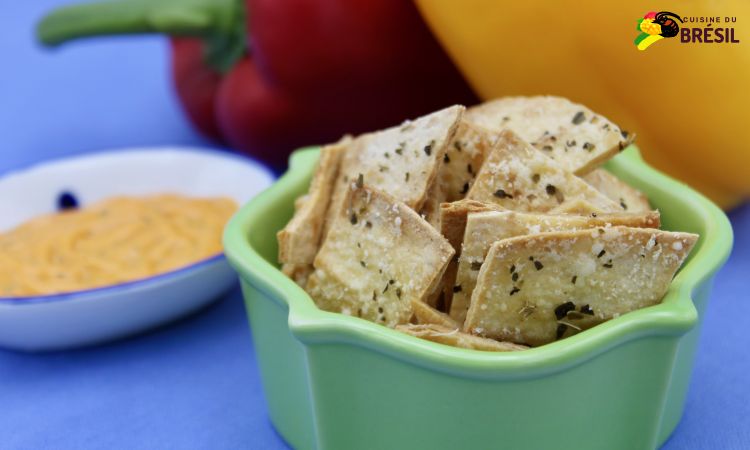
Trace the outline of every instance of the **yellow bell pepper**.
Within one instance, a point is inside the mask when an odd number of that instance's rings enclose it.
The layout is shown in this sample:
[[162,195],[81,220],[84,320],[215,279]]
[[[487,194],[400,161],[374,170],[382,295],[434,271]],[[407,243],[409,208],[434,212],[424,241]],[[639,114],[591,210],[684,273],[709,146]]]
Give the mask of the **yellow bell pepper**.
[[[547,0],[416,0],[423,15],[470,83],[483,98],[511,95],[555,94],[583,103],[637,134],[637,142],[646,160],[703,192],[727,208],[750,197],[750,141],[747,137],[750,130],[750,0],[663,0],[656,5],[651,1],[608,2],[596,0],[580,0],[576,2],[551,2]],[[686,17],[710,16],[722,18],[714,27],[734,27],[736,43],[680,43],[680,36],[653,40],[647,50],[639,51],[633,41],[639,33],[639,20],[656,7]],[[704,28],[706,24],[685,22],[680,27]],[[736,23],[724,23],[726,16],[736,18]]]

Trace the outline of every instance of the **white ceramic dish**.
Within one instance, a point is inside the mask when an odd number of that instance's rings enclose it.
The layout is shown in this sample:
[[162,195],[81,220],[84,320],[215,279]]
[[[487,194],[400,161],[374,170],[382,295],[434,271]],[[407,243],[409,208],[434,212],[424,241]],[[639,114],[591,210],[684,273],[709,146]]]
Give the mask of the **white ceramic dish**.
[[[219,151],[174,147],[161,147],[110,151],[51,161],[0,176],[0,231],[5,231],[33,217],[58,210],[58,197],[63,192],[71,192],[82,206],[113,195],[143,195],[153,193],[173,192],[193,196],[229,196],[241,206],[271,184],[274,177],[266,168],[247,158]],[[24,298],[0,298],[0,347],[28,351],[57,350],[104,342],[143,331],[186,315],[210,303],[235,284],[236,278],[222,254],[183,268],[144,279],[111,286],[64,294]]]

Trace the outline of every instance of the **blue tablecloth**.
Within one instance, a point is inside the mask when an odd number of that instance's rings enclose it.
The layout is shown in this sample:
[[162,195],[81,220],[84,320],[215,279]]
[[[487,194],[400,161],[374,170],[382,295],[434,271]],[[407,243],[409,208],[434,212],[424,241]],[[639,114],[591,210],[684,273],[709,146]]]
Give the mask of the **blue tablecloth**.
[[[238,289],[199,314],[153,332],[108,345],[81,350],[35,355],[0,350],[0,448],[111,449],[164,448],[286,448],[267,418],[251,339]],[[158,37],[113,38],[81,43],[50,52],[39,49],[33,41],[33,23],[58,0],[38,0],[6,6],[0,34],[0,172],[49,158],[103,149],[140,145],[177,144],[210,145],[190,129],[173,96],[170,85],[166,42]],[[736,235],[735,249],[726,267],[719,274],[706,318],[684,419],[664,448],[671,449],[750,448],[750,357],[750,303],[748,299],[750,262],[750,204],[730,213]]]

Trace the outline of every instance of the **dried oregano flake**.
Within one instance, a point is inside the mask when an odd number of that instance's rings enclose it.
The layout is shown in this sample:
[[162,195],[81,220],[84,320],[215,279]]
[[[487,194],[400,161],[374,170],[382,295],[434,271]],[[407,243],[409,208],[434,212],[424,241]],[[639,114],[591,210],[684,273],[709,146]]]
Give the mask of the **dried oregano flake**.
[[503,199],[504,198],[508,198],[512,199],[514,197],[502,189],[497,189],[499,190],[495,191],[493,195],[496,197]]
[[565,317],[569,311],[575,310],[575,305],[572,301],[568,301],[557,306],[554,310],[555,315],[558,321],[559,320]]

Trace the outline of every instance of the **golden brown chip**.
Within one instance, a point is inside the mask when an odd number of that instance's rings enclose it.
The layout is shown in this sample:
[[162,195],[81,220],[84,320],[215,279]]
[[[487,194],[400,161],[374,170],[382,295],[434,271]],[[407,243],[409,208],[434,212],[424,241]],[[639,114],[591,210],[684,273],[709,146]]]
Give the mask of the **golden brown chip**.
[[346,141],[323,147],[310,186],[308,194],[295,200],[296,211],[293,217],[282,230],[277,233],[277,237],[279,245],[279,261],[283,263],[292,263],[296,265],[310,265],[314,259],[322,239],[326,210],[330,201],[333,184],[338,172],[342,156],[346,149]]
[[439,185],[435,181],[429,189],[422,207],[419,214],[436,230],[440,228],[440,217],[438,213],[442,195]]
[[414,315],[417,324],[434,324],[448,327],[454,329],[460,328],[460,325],[449,316],[433,308],[427,304],[421,301],[413,301],[412,306]]
[[301,287],[305,288],[308,279],[310,275],[314,269],[312,264],[306,264],[284,263],[281,270],[284,274],[293,280]]
[[497,131],[504,129],[509,129],[557,162],[560,167],[577,175],[583,175],[594,169],[631,143],[634,137],[622,131],[613,123],[582,105],[574,103],[564,98],[549,96],[536,96],[532,97],[506,97],[486,102],[468,109],[466,115],[466,120]]
[[[658,211],[649,212],[645,214],[630,214],[626,213],[604,214],[596,217],[569,215],[571,216],[524,213],[509,211],[494,211],[469,214],[466,223],[462,249],[457,265],[455,283],[452,287],[453,294],[451,302],[450,316],[460,323],[464,322],[475,287],[479,271],[492,244],[497,241],[517,236],[538,234],[545,232],[587,229],[599,227],[625,226],[645,228],[657,228],[661,225]],[[520,277],[519,273],[511,277]]]
[[421,211],[425,217],[436,229],[440,229],[440,203],[459,201],[466,196],[485,158],[497,138],[497,134],[462,121],[459,125],[456,134],[448,146],[442,161],[438,169],[436,178],[429,192]]
[[473,334],[535,346],[551,342],[625,313],[659,303],[668,289],[674,275],[697,240],[697,235],[642,228],[612,227],[585,230],[552,232],[506,239],[493,244],[480,271],[463,330]]
[[457,268],[457,259],[455,255],[451,259],[442,276],[438,283],[428,296],[425,302],[432,307],[442,312],[447,313],[450,309],[450,305],[452,294],[451,288],[453,285],[455,280]]
[[302,195],[295,199],[294,204],[294,206],[295,212],[299,211],[307,200],[308,200],[310,196],[306,193],[307,194]]
[[549,211],[548,214],[555,215],[559,214],[564,215],[579,215],[595,217],[604,214],[609,214],[601,208],[595,206],[585,200],[578,199],[571,202],[567,202]]
[[501,352],[525,350],[529,347],[508,342],[502,342],[461,332],[458,328],[454,328],[433,324],[407,324],[396,326],[396,330],[426,340],[459,348],[470,349],[484,351],[494,351]]
[[592,186],[607,197],[620,205],[625,211],[632,212],[646,212],[651,210],[650,204],[646,195],[640,191],[632,187],[604,169],[597,169],[582,177],[584,181]]
[[605,211],[617,211],[622,209],[618,205],[574,175],[557,166],[555,162],[532,147],[509,130],[501,132],[497,143],[486,159],[467,197],[474,200],[497,204],[507,209],[521,211],[544,212],[573,201],[584,200]]
[[441,234],[450,242],[456,253],[450,262],[437,288],[430,295],[427,300],[428,304],[442,311],[450,311],[451,302],[459,255],[460,255],[467,215],[472,212],[493,211],[502,210],[501,206],[465,199],[454,202],[440,204],[440,226]]
[[421,210],[448,147],[454,136],[464,112],[465,107],[456,105],[385,130],[361,135],[353,139],[342,161],[340,172],[336,182],[329,215],[334,216],[343,202],[351,185],[367,185],[391,196],[417,211]]
[[449,203],[440,204],[441,226],[441,233],[451,244],[458,254],[460,254],[462,244],[468,215],[472,213],[495,211],[500,211],[505,209],[498,205],[467,199]]
[[321,309],[357,316],[389,326],[408,322],[412,314],[412,301],[423,301],[437,283],[454,252],[450,244],[412,209],[388,195],[366,186],[359,188],[355,187],[349,193],[314,261],[315,270],[310,276],[306,289]]

